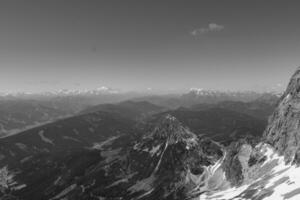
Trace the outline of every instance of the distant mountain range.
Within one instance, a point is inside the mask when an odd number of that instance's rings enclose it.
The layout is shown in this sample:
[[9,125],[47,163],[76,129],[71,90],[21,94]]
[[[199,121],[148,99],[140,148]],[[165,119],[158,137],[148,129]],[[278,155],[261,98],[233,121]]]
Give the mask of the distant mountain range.
[[131,99],[134,101],[147,101],[154,104],[173,109],[180,107],[189,107],[198,104],[208,103],[211,104],[216,104],[225,101],[233,101],[246,102],[259,101],[271,103],[276,102],[279,98],[278,93],[259,93],[250,91],[242,92],[227,92],[207,90],[192,90],[186,94],[178,95],[156,95],[140,97]]
[[[87,112],[95,110],[113,110],[114,104],[121,102],[123,110],[116,111],[129,116],[139,118],[142,110],[143,117],[145,117],[146,109],[155,110],[154,113],[162,110],[175,109],[181,107],[189,107],[193,110],[198,110],[202,107],[213,107],[217,104],[222,108],[232,110],[233,106],[238,113],[246,107],[249,108],[247,114],[259,116],[265,119],[270,113],[274,106],[273,102],[276,102],[278,98],[276,95],[269,93],[256,93],[252,92],[238,93],[230,92],[228,93],[208,91],[192,91],[183,95],[165,95],[153,96],[135,97],[142,94],[112,92],[109,88],[101,88],[94,91],[73,92],[63,91],[58,93],[40,94],[29,94],[9,95],[0,97],[0,137],[16,133],[20,131],[47,123],[83,112]],[[218,104],[226,100],[233,102],[231,106],[225,103]],[[141,107],[140,108],[130,109],[132,105]],[[249,103],[253,101],[253,105],[249,107],[245,102]],[[258,111],[261,109],[261,113],[253,113]],[[238,99],[240,103],[235,103]],[[135,104],[131,103],[138,102]]]
[[266,101],[254,100],[256,101],[248,102],[226,101],[215,104],[207,104],[209,103],[203,104],[198,104],[194,105],[189,108],[180,108],[182,109],[197,110],[202,111],[200,110],[205,110],[209,108],[217,108],[229,110],[234,111],[238,113],[241,113],[246,114],[253,117],[264,120],[267,120],[274,110],[277,104],[277,101],[269,101],[271,102]]
[[33,100],[2,100],[0,103],[0,137],[2,137],[10,134],[14,134],[26,129],[32,128],[36,126],[39,126],[45,123],[57,120],[68,116],[74,113],[74,110],[62,109],[53,102],[44,102]]
[[118,114],[127,118],[139,120],[139,119],[148,116],[146,115],[150,115],[164,111],[166,108],[144,101],[139,102],[129,101],[125,101],[120,103],[114,104],[102,104],[94,106],[91,106],[84,110],[80,112],[83,113],[91,113],[101,111],[114,113]]

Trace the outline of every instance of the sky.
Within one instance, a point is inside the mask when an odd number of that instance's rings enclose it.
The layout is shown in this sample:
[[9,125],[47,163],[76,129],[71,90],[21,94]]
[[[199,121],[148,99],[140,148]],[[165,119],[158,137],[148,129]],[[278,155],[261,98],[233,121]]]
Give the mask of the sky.
[[223,90],[255,90],[284,89],[291,75],[300,64],[300,0],[228,0],[224,1],[216,0],[128,0],[124,1],[116,0],[80,0],[39,0],[35,1],[3,0],[0,4],[0,92],[15,91],[37,92],[64,89],[90,89],[104,86],[125,91],[184,91],[190,88],[197,88]]

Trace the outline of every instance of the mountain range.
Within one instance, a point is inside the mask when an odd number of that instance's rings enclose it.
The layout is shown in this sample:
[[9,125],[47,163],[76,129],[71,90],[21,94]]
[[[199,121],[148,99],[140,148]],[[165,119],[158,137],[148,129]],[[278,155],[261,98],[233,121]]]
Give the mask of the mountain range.
[[[280,98],[275,94],[237,93],[208,93],[201,91],[195,91],[179,96],[147,96],[114,103],[88,104],[63,109],[52,106],[53,111],[39,103],[30,105],[43,113],[53,113],[54,120],[42,125],[7,136],[0,139],[0,199],[35,200],[77,200],[115,200],[120,199],[129,200],[133,199],[138,200],[209,199],[213,200],[236,199],[299,199],[300,191],[299,142],[300,67],[292,77],[286,90]],[[6,106],[7,110],[4,116],[13,109]],[[24,108],[12,107],[21,112]],[[5,119],[10,122],[11,118]]]
[[[124,104],[120,106],[125,110],[119,110],[119,112],[127,115],[131,113],[132,117],[142,117],[138,114],[144,109],[151,111],[151,107],[157,107],[154,112],[165,110],[171,110],[183,107],[189,107],[193,110],[196,110],[204,106],[199,104],[212,104],[210,105],[205,105],[204,108],[213,107],[218,103],[224,102],[223,100],[233,101],[233,107],[238,104],[243,104],[248,108],[246,103],[253,102],[251,107],[258,110],[246,113],[250,115],[262,108],[262,112],[258,114],[266,119],[274,107],[274,103],[279,99],[274,93],[257,93],[253,92],[237,93],[232,92],[228,93],[214,91],[199,93],[195,97],[195,91],[182,95],[167,95],[153,96],[135,97],[143,94],[127,93],[123,93],[111,92],[111,89],[105,87],[97,90],[77,91],[63,91],[56,93],[24,94],[6,95],[0,97],[0,137],[4,137],[28,129],[81,113],[99,109],[112,111],[115,104]],[[130,108],[131,105],[135,106],[139,105],[141,108]],[[210,101],[213,98],[215,102]],[[226,109],[229,107],[225,105]]]

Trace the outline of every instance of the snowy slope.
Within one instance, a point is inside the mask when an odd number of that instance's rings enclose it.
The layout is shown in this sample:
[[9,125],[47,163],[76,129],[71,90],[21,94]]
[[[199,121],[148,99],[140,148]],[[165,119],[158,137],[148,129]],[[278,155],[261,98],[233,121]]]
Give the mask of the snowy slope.
[[[265,158],[265,161],[259,164],[254,165],[246,169],[244,167],[245,172],[248,176],[241,185],[237,187],[231,187],[230,185],[226,186],[229,188],[219,188],[214,190],[214,188],[208,188],[210,189],[194,199],[205,200],[246,200],[250,199],[277,200],[282,200],[286,199],[293,200],[300,200],[300,168],[290,163],[285,163],[283,156],[279,156],[274,149],[270,146],[266,144],[260,144],[255,147]],[[226,182],[226,177],[222,168],[221,165],[216,165],[211,167],[213,172],[207,180],[208,182],[213,178],[215,174],[221,175],[222,178],[217,181]],[[218,167],[218,169],[214,168]]]

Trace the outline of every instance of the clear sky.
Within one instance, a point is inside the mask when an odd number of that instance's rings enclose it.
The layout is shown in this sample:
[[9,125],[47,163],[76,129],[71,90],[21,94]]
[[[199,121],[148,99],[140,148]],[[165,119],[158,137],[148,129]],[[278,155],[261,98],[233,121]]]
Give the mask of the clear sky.
[[180,1],[174,0],[123,0],[94,1],[90,0],[39,0],[35,1],[3,0],[0,4],[0,91],[40,91],[55,90],[61,88],[73,89],[80,88],[94,88],[104,86],[125,90],[143,90],[147,88],[170,91],[175,90],[181,91],[193,87],[223,90],[259,90],[264,88],[285,87],[290,76],[300,64],[300,0],[293,0],[223,0],[184,0]]

